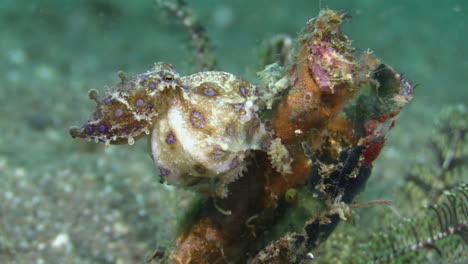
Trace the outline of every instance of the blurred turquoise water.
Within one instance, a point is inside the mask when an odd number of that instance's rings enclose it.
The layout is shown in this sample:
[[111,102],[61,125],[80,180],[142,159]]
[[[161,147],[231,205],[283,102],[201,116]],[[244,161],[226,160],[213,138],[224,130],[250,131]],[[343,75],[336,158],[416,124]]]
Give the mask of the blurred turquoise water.
[[[369,48],[385,61],[405,73],[422,87],[419,96],[439,102],[459,102],[467,96],[466,89],[455,89],[461,85],[463,76],[468,67],[467,56],[466,24],[468,19],[466,13],[467,1],[457,0],[428,2],[423,0],[411,1],[398,0],[394,1],[280,1],[270,0],[206,1],[188,1],[204,24],[217,49],[217,53],[223,70],[243,75],[245,68],[256,63],[256,49],[262,41],[278,33],[285,33],[295,36],[307,20],[317,14],[320,7],[348,10],[353,19],[344,27],[358,49],[364,50]],[[120,69],[132,72],[143,72],[155,61],[165,61],[173,63],[178,68],[183,68],[194,61],[185,48],[188,38],[183,30],[150,0],[131,2],[121,0],[113,1],[66,1],[43,0],[39,1],[20,1],[6,0],[1,3],[0,16],[5,27],[1,28],[2,42],[1,47],[7,59],[3,66],[15,66],[15,54],[22,53],[28,63],[48,63],[61,76],[70,76],[74,67],[89,67],[98,72],[87,78],[109,80],[98,76],[111,74]]]

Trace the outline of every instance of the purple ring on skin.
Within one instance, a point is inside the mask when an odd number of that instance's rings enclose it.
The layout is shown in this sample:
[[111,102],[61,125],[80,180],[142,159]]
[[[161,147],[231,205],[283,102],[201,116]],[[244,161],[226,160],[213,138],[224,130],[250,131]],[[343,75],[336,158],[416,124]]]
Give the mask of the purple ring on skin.
[[235,128],[233,124],[229,124],[227,128],[226,129],[226,133],[230,138],[231,136],[231,138],[235,136]]
[[142,99],[138,99],[135,104],[137,107],[142,107],[144,104],[144,100]]
[[151,104],[147,104],[147,108],[152,108],[154,106]]
[[169,175],[170,172],[168,172],[170,171],[164,168],[160,167],[159,168],[160,174],[161,176],[165,176]]
[[234,109],[239,110],[243,108],[244,108],[244,104],[240,103],[239,104],[235,104],[234,107]]
[[204,89],[203,92],[206,96],[210,96],[211,97],[216,95],[216,91],[212,88],[208,87]]
[[247,91],[246,87],[243,87],[243,86],[239,88],[239,90],[242,96],[245,97],[246,97],[247,93]]
[[173,133],[169,133],[166,138],[165,140],[167,144],[173,144],[176,140],[175,135]]
[[270,147],[272,140],[272,138],[268,136],[269,137],[267,137],[263,140],[261,144],[261,148],[264,150],[266,150]]
[[235,158],[231,161],[231,162],[229,166],[229,169],[232,170],[236,168],[239,164],[238,159],[237,161],[237,157]]
[[85,128],[85,130],[86,134],[90,135],[91,134],[94,132],[94,129],[92,125],[87,125]]
[[149,83],[149,86],[153,89],[157,88],[156,87],[156,84],[154,82],[150,82],[152,83]]
[[106,132],[106,126],[104,124],[100,124],[102,125],[99,125],[99,131],[102,133]]
[[118,108],[114,111],[114,116],[117,117],[117,118],[122,116],[123,114],[123,113],[122,109]]
[[212,154],[212,158],[215,160],[217,160],[221,158],[225,152],[221,150],[217,149],[215,150],[214,150]]
[[203,116],[200,112],[194,111],[191,114],[191,118],[190,118],[192,125],[198,128],[203,128],[205,123],[205,120]]

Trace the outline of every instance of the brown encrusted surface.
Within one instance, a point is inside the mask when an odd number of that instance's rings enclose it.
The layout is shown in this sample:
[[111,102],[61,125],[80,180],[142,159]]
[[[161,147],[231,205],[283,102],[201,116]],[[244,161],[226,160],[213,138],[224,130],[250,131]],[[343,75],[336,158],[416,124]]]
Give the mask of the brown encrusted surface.
[[[323,242],[334,229],[341,218],[345,218],[344,208],[361,191],[370,175],[372,162],[378,155],[383,145],[385,135],[392,127],[401,107],[394,111],[386,113],[384,109],[393,109],[394,96],[400,96],[400,90],[410,89],[406,102],[412,99],[412,87],[386,66],[382,66],[385,72],[390,72],[390,76],[378,77],[371,82],[371,70],[377,67],[378,61],[371,56],[369,52],[364,52],[363,60],[356,64],[348,52],[352,50],[346,37],[341,34],[338,27],[345,15],[331,10],[322,10],[317,18],[309,21],[307,30],[300,37],[301,45],[288,74],[291,86],[287,95],[271,110],[273,136],[280,138],[292,161],[290,170],[282,175],[274,170],[275,163],[262,163],[257,160],[259,153],[255,153],[251,158],[257,162],[251,164],[243,178],[229,186],[231,192],[226,201],[235,201],[238,206],[245,202],[258,204],[252,210],[244,211],[233,210],[231,215],[223,216],[210,207],[197,217],[188,231],[181,234],[172,248],[167,252],[167,256],[183,263],[194,260],[207,263],[222,260],[228,262],[246,262],[248,254],[254,256],[259,248],[245,246],[259,243],[264,234],[246,236],[245,219],[255,218],[255,225],[260,226],[262,230],[268,230],[274,222],[274,218],[281,216],[281,204],[288,189],[309,183],[311,191],[315,189],[325,198],[326,211],[316,212],[320,217],[305,223],[303,232],[293,234],[295,243],[291,242],[291,234],[282,237],[260,252],[255,263],[291,263],[304,257],[308,251]],[[377,95],[371,98],[370,104],[375,104],[381,107],[380,112],[362,112],[356,116],[338,115],[346,103],[350,102],[363,85],[374,85],[383,92],[387,92],[389,96],[385,101]],[[245,190],[239,188],[245,180],[251,179],[264,180],[255,182],[260,188],[249,191],[249,195],[254,195],[248,200],[239,199],[245,196]],[[398,81],[396,86],[387,85],[390,77]],[[316,52],[303,52],[309,49],[321,49]],[[315,174],[311,179],[310,172],[315,170]],[[320,70],[321,80],[316,79]],[[228,227],[217,230],[216,226]],[[234,223],[238,228],[230,229]],[[306,149],[314,155],[306,154]],[[369,123],[373,124],[372,128],[367,127]],[[366,129],[366,134],[360,133]],[[305,97],[309,93],[309,98]]]

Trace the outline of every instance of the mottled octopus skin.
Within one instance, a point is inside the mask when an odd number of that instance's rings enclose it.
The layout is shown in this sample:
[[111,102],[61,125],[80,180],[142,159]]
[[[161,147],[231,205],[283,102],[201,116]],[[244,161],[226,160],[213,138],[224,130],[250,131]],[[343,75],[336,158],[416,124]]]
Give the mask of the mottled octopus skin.
[[[244,167],[243,162],[248,150],[262,149],[261,141],[269,142],[270,135],[266,131],[256,113],[258,107],[256,103],[255,87],[250,84],[231,74],[223,72],[201,72],[179,79],[185,88],[177,90],[180,96],[175,96],[168,99],[169,106],[166,113],[157,120],[154,127],[151,140],[153,157],[156,164],[160,169],[161,174],[168,183],[179,186],[193,186],[204,193],[213,191],[221,196],[225,195],[224,185],[233,180],[239,175]],[[263,145],[264,150],[269,145]]]
[[[203,193],[223,197],[227,195],[226,184],[236,179],[245,167],[244,160],[251,150],[259,150],[268,151],[272,141],[277,149],[280,143],[278,139],[274,141],[256,113],[262,103],[255,86],[229,73],[212,71],[198,73],[180,78],[170,64],[158,63],[151,70],[143,74],[128,78],[120,74],[122,82],[118,84],[103,98],[99,97],[95,91],[90,92],[90,97],[98,102],[97,110],[89,121],[80,128],[73,128],[70,132],[73,137],[87,138],[108,144],[118,144],[126,142],[133,144],[134,140],[151,133],[151,144],[152,156],[161,176],[167,183],[177,186],[188,187]],[[275,152],[269,151],[270,156],[273,162],[285,160],[286,165],[274,164],[282,174],[286,171],[291,161],[286,159],[287,151],[275,156]]]
[[102,142],[106,144],[119,144],[126,143],[133,144],[135,140],[149,134],[157,117],[162,109],[160,105],[156,106],[156,99],[160,96],[163,91],[180,86],[179,85],[178,75],[173,69],[171,65],[163,63],[157,63],[150,71],[130,78],[126,78],[123,73],[119,74],[122,81],[118,84],[103,97],[99,97],[94,89],[89,92],[90,98],[95,100],[98,104],[97,109],[92,116],[90,120],[80,128],[72,128],[69,133],[74,137],[91,139],[97,142]]

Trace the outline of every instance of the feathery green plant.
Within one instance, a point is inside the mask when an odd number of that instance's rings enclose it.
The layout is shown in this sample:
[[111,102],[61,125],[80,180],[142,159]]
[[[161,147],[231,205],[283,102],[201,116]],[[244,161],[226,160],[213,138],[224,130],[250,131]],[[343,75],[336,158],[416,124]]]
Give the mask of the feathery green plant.
[[[445,107],[435,119],[435,125],[428,144],[429,156],[424,162],[414,165],[408,174],[404,176],[404,183],[394,203],[399,205],[397,209],[399,213],[406,216],[404,220],[387,210],[372,211],[372,217],[379,220],[381,224],[372,226],[366,225],[355,226],[342,224],[325,244],[314,252],[317,263],[468,263],[468,254],[465,252],[468,246],[468,230],[467,226],[468,202],[468,186],[466,180],[468,153],[468,145],[466,134],[468,127],[468,112],[466,107],[462,105]],[[375,230],[375,235],[368,237],[372,230]],[[362,226],[367,226],[364,233]]]
[[[408,260],[414,263],[423,263],[419,261],[435,262],[439,263],[449,257],[453,257],[457,254],[468,248],[468,184],[462,184],[454,189],[444,191],[444,197],[443,201],[435,205],[425,208],[421,216],[404,220],[397,224],[393,225],[388,229],[378,233],[371,238],[369,242],[361,245],[362,258],[369,261],[358,261],[362,263],[366,262],[377,263],[407,263]],[[463,256],[462,254],[456,263],[467,263],[461,260],[467,261],[468,255]]]

